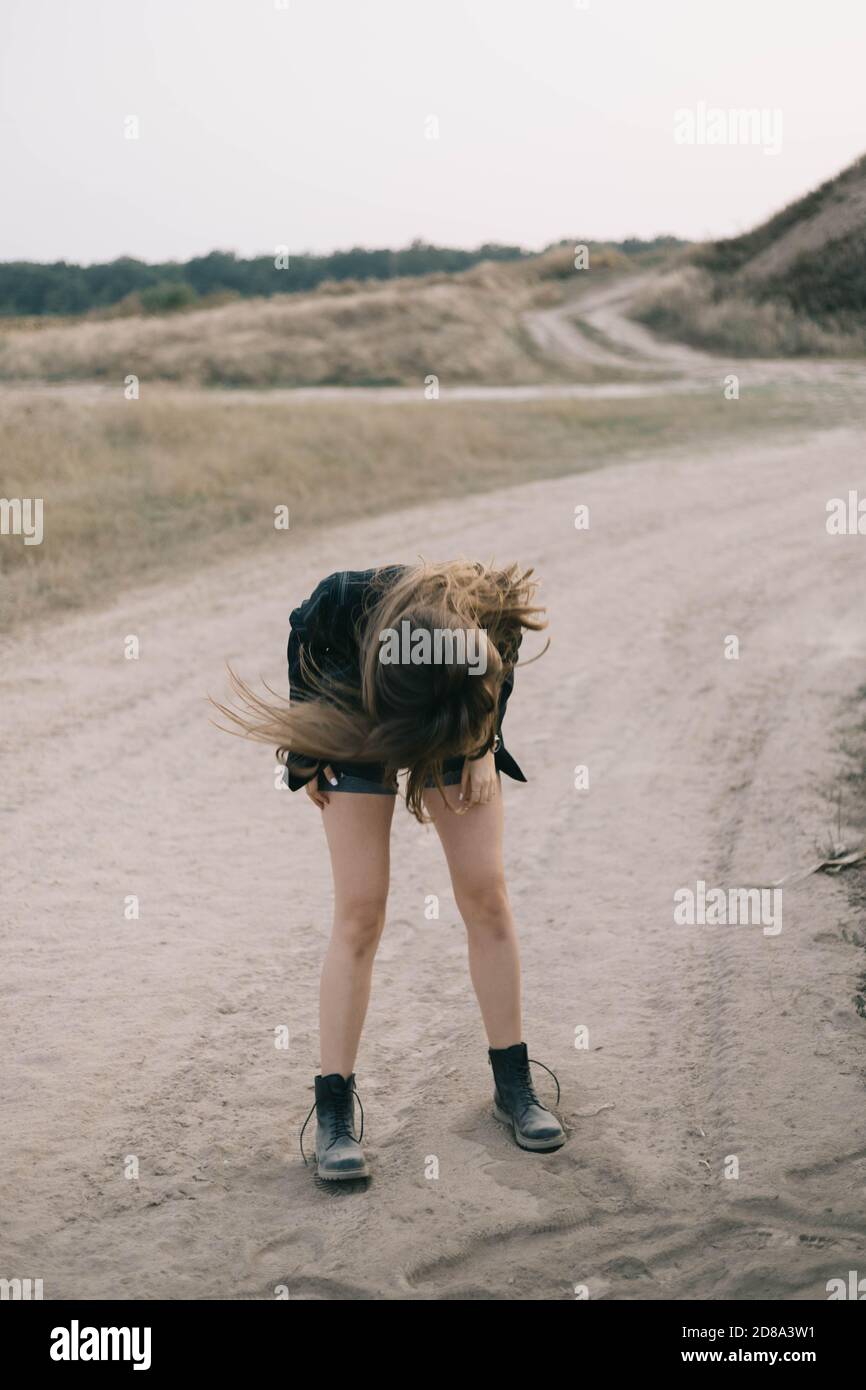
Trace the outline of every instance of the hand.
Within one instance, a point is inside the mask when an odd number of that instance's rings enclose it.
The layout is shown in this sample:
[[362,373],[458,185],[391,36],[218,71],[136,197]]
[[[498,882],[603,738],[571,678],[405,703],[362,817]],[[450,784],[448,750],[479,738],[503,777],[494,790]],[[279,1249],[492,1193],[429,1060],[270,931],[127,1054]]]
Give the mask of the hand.
[[498,788],[498,775],[496,770],[494,753],[490,751],[476,761],[465,758],[460,786],[460,800],[468,807],[478,804],[486,804],[495,798]]
[[[318,790],[318,772],[305,786],[305,792],[314,804],[322,810],[329,802],[329,794]],[[326,778],[333,786],[337,786],[337,779],[331,766],[327,764],[323,770]]]

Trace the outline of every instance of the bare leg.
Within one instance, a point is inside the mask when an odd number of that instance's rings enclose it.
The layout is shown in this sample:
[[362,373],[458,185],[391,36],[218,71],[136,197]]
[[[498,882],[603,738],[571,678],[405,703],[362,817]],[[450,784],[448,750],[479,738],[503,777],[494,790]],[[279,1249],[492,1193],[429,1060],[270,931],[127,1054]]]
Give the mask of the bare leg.
[[390,830],[395,798],[381,794],[334,793],[322,813],[331,859],[335,894],[333,928],[322,971],[320,987],[320,1047],[322,1076],[338,1073],[347,1078],[352,1073],[369,1000],[373,961],[384,924],[389,881]]
[[[467,929],[470,973],[491,1048],[502,1049],[522,1041],[520,1001],[520,966],[516,934],[506,887],[502,854],[503,808],[500,787],[490,803],[472,806],[464,815],[453,814],[444,804],[438,788],[424,792],[426,810],[431,814],[446,855],[457,904]],[[448,801],[457,807],[460,787],[456,785],[444,788]]]

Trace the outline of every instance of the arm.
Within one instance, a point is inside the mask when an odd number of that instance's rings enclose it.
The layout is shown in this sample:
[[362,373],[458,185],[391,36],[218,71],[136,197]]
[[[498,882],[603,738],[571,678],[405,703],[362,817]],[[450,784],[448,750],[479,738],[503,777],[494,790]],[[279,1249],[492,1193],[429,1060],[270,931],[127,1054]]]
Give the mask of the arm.
[[[317,666],[321,666],[327,647],[326,638],[331,626],[333,574],[320,581],[311,595],[291,612],[287,655],[290,698],[291,702],[300,702],[315,697],[316,692],[310,688],[302,665],[302,649],[310,653]],[[286,781],[291,790],[298,790],[315,779],[321,766],[321,760],[312,759],[289,751],[286,764]]]
[[[481,750],[470,760],[475,761],[485,756],[492,749],[498,748],[501,729],[505,714],[507,705],[514,686],[514,667],[510,662],[506,667],[499,694],[496,730],[496,736],[487,747]],[[522,641],[523,636],[522,629],[518,636],[516,645],[513,650],[513,656],[515,660]]]
[[329,575],[318,584],[311,595],[290,613],[290,632],[287,651],[290,697],[294,700],[309,699],[313,694],[304,675],[301,657],[302,649],[308,651],[317,665],[322,665],[322,659],[328,648],[327,637],[333,625],[333,582],[339,576]]

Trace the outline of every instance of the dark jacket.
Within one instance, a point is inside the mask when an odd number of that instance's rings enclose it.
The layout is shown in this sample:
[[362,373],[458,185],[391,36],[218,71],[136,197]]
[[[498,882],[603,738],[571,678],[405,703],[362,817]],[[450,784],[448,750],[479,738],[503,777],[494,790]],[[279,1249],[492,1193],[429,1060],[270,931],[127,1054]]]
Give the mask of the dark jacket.
[[[363,616],[373,577],[379,573],[396,578],[403,566],[388,566],[381,572],[375,569],[336,572],[321,580],[311,595],[291,612],[288,646],[288,669],[291,701],[300,701],[314,695],[305,681],[301,666],[301,647],[305,647],[323,673],[357,686],[360,682],[360,657],[355,626]],[[525,782],[526,778],[502,740],[501,725],[513,685],[513,670],[508,669],[501,688],[498,716],[498,743],[494,753],[496,769],[517,780]],[[292,790],[297,790],[311,780],[310,761],[299,754],[289,754],[286,781]]]

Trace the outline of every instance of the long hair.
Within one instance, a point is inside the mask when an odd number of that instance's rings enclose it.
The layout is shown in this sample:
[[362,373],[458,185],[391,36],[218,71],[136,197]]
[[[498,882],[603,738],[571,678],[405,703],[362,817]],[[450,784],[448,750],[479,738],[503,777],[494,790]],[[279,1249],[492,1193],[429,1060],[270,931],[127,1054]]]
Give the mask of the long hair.
[[[546,626],[545,609],[533,602],[538,582],[515,564],[499,570],[476,562],[456,561],[440,564],[423,562],[402,571],[395,579],[380,572],[373,579],[355,630],[359,655],[359,681],[346,682],[324,671],[310,650],[301,649],[301,667],[310,698],[288,702],[266,687],[273,700],[259,695],[230,669],[231,686],[241,708],[214,703],[239,733],[255,740],[277,745],[277,757],[285,762],[291,752],[296,769],[299,755],[310,760],[311,777],[315,760],[385,764],[387,778],[407,768],[406,802],[410,812],[423,822],[423,790],[430,779],[442,790],[442,764],[446,758],[475,754],[492,744],[496,732],[498,703],[504,677],[516,664],[522,629],[539,630]],[[447,660],[423,664],[383,661],[382,634],[399,631],[407,619],[413,632],[444,633],[449,629],[475,635],[471,661],[466,644],[452,643]]]

